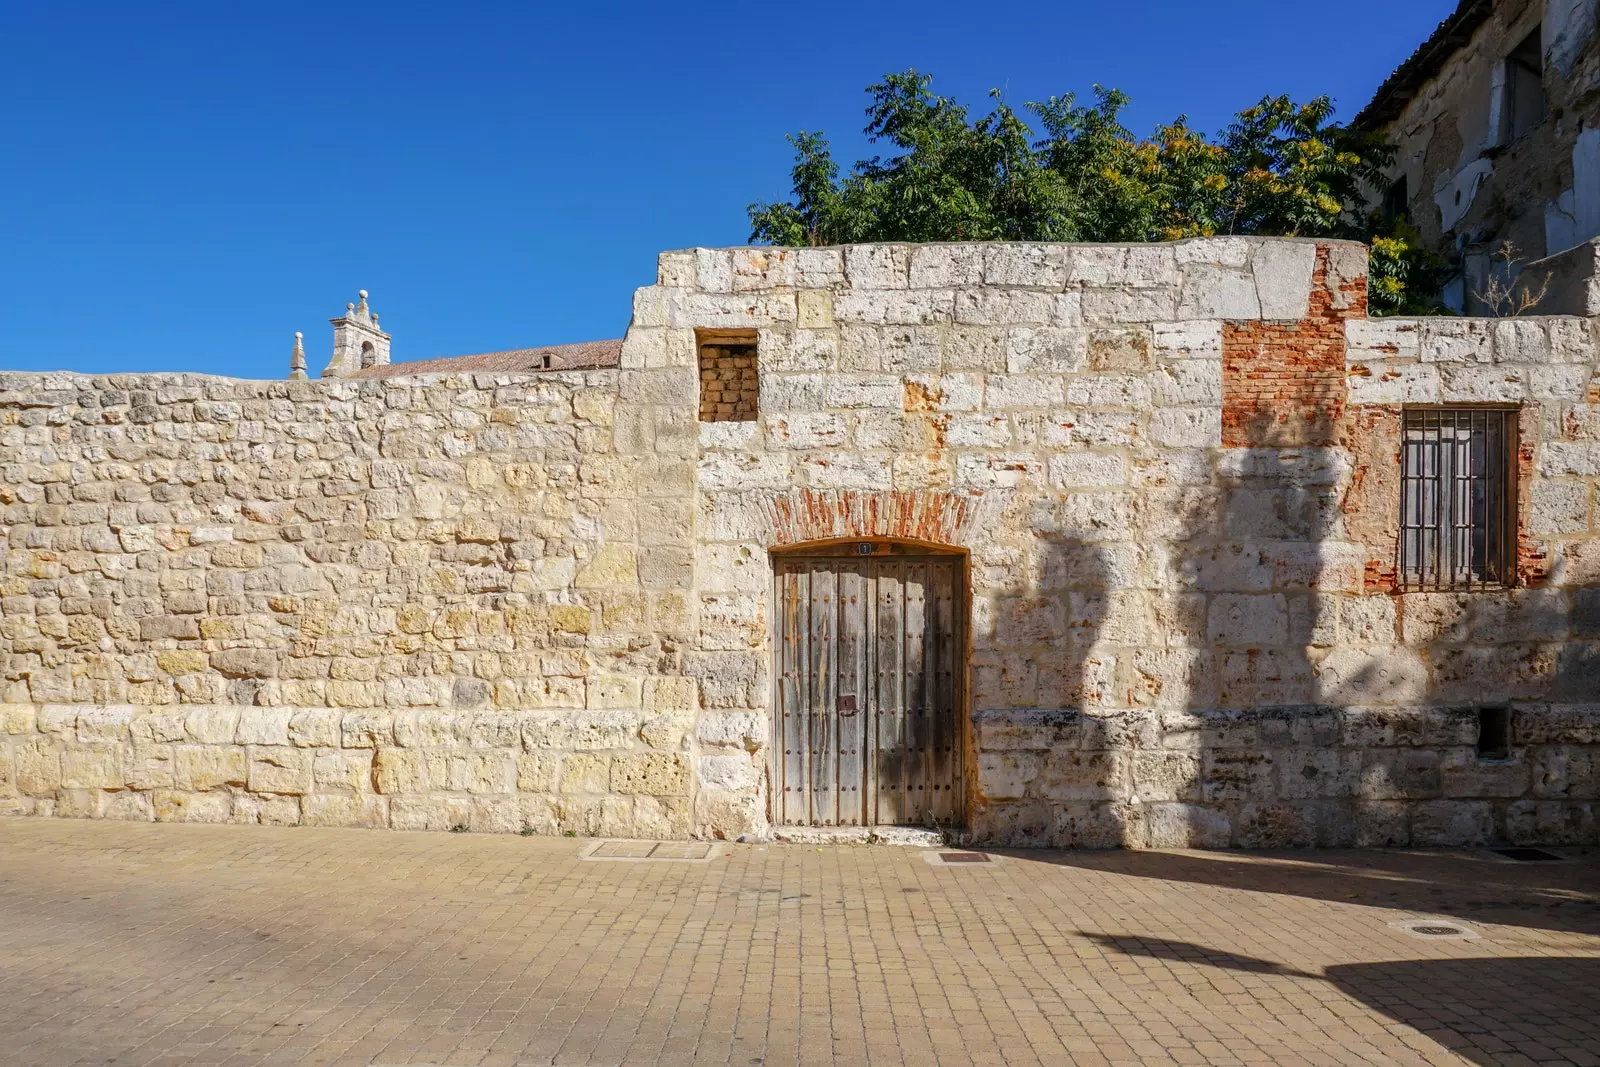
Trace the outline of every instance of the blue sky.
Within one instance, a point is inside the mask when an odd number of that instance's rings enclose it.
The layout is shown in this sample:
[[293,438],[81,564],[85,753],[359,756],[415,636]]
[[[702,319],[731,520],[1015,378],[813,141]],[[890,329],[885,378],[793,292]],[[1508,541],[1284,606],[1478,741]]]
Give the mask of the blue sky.
[[1272,0],[1137,0],[1027,4],[628,4],[255,2],[0,0],[0,369],[197,370],[251,377],[284,377],[294,330],[304,330],[313,375],[327,361],[331,318],[364,286],[391,334],[396,360],[622,336],[634,287],[651,282],[659,249],[745,243],[747,202],[784,196],[791,158],[785,132],[824,129],[845,163],[869,151],[860,134],[867,83],[911,66],[935,75],[934,89],[979,107],[992,86],[1016,103],[1106,83],[1133,95],[1128,124],[1141,132],[1182,112],[1208,132],[1266,93],[1332,94],[1347,119],[1450,9],[1455,0],[1346,0],[1337,7]]

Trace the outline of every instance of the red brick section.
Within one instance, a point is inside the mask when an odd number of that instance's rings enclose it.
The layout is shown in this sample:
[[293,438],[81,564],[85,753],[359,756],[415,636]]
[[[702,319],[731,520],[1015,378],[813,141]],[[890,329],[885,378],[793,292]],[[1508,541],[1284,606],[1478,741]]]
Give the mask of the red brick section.
[[1319,247],[1308,316],[1299,322],[1226,322],[1223,329],[1223,386],[1222,441],[1224,447],[1284,447],[1332,445],[1346,403],[1344,321],[1349,318],[1367,317],[1366,279],[1362,277],[1341,287],[1349,306],[1338,308],[1327,278],[1327,247]]
[[887,538],[936,546],[962,546],[976,517],[978,497],[933,491],[901,491],[867,492],[798,489],[769,501],[768,510],[773,533],[769,547],[781,547],[819,541]]

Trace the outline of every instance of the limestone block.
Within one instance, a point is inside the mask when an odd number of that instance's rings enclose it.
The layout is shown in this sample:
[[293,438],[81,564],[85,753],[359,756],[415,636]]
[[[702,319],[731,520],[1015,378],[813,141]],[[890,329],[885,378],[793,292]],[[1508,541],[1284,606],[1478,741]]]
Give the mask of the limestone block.
[[339,745],[341,740],[341,725],[343,713],[332,708],[301,708],[291,710],[287,732],[290,743],[298,747],[333,747]]
[[840,325],[854,324],[888,326],[926,326],[951,322],[954,316],[955,296],[950,290],[925,289],[902,292],[872,292],[848,291],[837,294],[834,299],[834,321]]
[[1506,805],[1500,836],[1514,845],[1590,845],[1597,840],[1596,806],[1592,803],[1525,800]]
[[698,703],[695,679],[686,677],[653,677],[645,679],[643,687],[643,706],[650,711],[688,711],[696,708]]
[[695,286],[706,292],[715,293],[727,293],[733,291],[733,267],[731,251],[723,249],[701,249],[694,250],[696,266]]
[[1062,404],[1064,395],[1063,381],[1058,377],[1042,375],[992,375],[987,380],[985,400],[988,408],[997,410],[1058,407]]
[[233,740],[239,744],[272,745],[289,745],[289,725],[295,710],[288,708],[270,708],[248,707],[241,709],[238,725]]
[[628,747],[637,735],[640,719],[638,712],[628,710],[595,710],[571,715],[566,726],[566,746],[579,751],[613,749]]
[[756,793],[734,793],[703,789],[695,797],[693,816],[694,836],[719,840],[760,839],[764,837],[767,823],[764,797]]
[[474,798],[448,796],[427,795],[423,796],[396,796],[388,799],[389,827],[398,830],[426,830],[439,831],[469,826],[474,808]]
[[519,792],[530,793],[551,793],[555,791],[560,760],[557,756],[545,753],[520,754],[516,758],[516,787]]
[[1590,529],[1591,486],[1587,483],[1574,483],[1543,481],[1536,481],[1526,488],[1531,501],[1530,529],[1537,534],[1583,533]]
[[850,245],[844,249],[844,271],[851,287],[858,290],[906,289],[909,284],[909,277],[913,248],[902,245]]
[[370,795],[313,794],[300,798],[300,824],[308,826],[382,828],[388,825],[387,798]]
[[1232,843],[1232,826],[1226,815],[1212,808],[1186,803],[1153,803],[1142,806],[1141,816],[1144,832],[1143,845],[1148,848],[1209,848],[1226,847]]
[[124,786],[120,747],[112,744],[95,744],[69,747],[61,753],[61,785],[69,789],[120,789]]
[[248,787],[252,792],[300,795],[310,791],[312,778],[312,756],[308,750],[283,747],[261,746],[250,749],[248,773]]
[[[662,753],[653,753],[645,755],[625,755],[613,757],[611,764],[611,789],[620,794],[647,794],[657,796],[688,796],[690,789],[690,770],[687,758],[681,755]],[[706,758],[701,758],[702,780],[704,781],[704,763]],[[740,788],[729,784],[720,788]]]
[[[1592,746],[1557,745],[1533,749],[1526,754],[1530,765],[1530,786],[1533,797],[1552,798],[1591,799],[1600,793],[1600,751]],[[1503,795],[1489,793],[1463,794],[1454,795]]]
[[1087,361],[1089,336],[1085,330],[1071,327],[1044,326],[1013,327],[1005,333],[1004,350],[1004,370],[1010,374],[1075,372],[1082,369]]
[[13,752],[15,763],[15,779],[17,787],[25,796],[51,796],[61,787],[61,762],[56,746],[47,740],[39,739],[15,746]]
[[512,792],[516,771],[515,757],[508,751],[468,751],[447,754],[446,759],[449,787],[453,791],[477,794],[503,794]]
[[1158,445],[1169,448],[1215,448],[1221,445],[1222,433],[1221,408],[1208,406],[1193,408],[1168,407],[1157,411],[1151,421],[1150,436]]
[[232,804],[230,795],[225,792],[192,792],[169,790],[157,790],[152,795],[152,807],[155,820],[160,822],[225,823],[232,820]]
[[[1257,279],[1246,272],[1200,264],[1185,267],[1182,288],[1175,315],[1156,315],[1143,321],[1154,321],[1167,318],[1183,320],[1255,320],[1263,317]],[[1287,294],[1274,293],[1274,298],[1279,300],[1279,311],[1286,302],[1284,298]],[[1309,278],[1305,289],[1309,297]]]
[[984,268],[984,247],[975,245],[917,245],[912,248],[909,269],[909,284],[914,289],[949,289],[964,286],[975,286],[982,283]]
[[1208,639],[1215,644],[1241,646],[1269,646],[1281,643],[1287,631],[1288,617],[1287,602],[1281,594],[1258,595],[1229,593],[1213,596],[1208,614]]
[[1315,699],[1320,702],[1338,705],[1357,706],[1376,703],[1413,704],[1426,699],[1429,687],[1428,669],[1417,653],[1409,649],[1341,647],[1331,650],[1315,667]]
[[560,791],[564,794],[606,794],[611,788],[610,768],[611,757],[603,754],[586,752],[569,754],[561,757],[560,780]]
[[1314,242],[1269,241],[1257,244],[1252,260],[1252,274],[1259,299],[1260,317],[1269,320],[1301,320],[1307,317],[1317,252]]
[[1422,319],[1418,353],[1423,362],[1450,364],[1468,363],[1489,364],[1494,360],[1494,342],[1496,327],[1493,321],[1487,320],[1443,318]]
[[154,821],[154,806],[151,798],[148,794],[123,791],[101,795],[99,817],[110,820],[143,822]]
[[423,751],[415,749],[381,748],[375,752],[373,759],[372,782],[377,793],[387,795],[424,793],[428,789],[427,762]]
[[766,444],[768,448],[783,449],[811,449],[841,446],[849,441],[849,422],[843,414],[829,412],[806,412],[769,416],[766,422]]
[[637,584],[638,570],[635,550],[630,546],[612,544],[604,546],[594,556],[575,576],[574,584],[579,587],[630,585]]
[[184,792],[203,792],[226,786],[244,786],[248,778],[248,763],[244,749],[230,746],[208,745],[180,745],[175,748],[174,780],[177,789]]
[[393,716],[386,712],[346,712],[341,721],[341,745],[347,748],[378,748],[395,743]]
[[632,676],[610,675],[595,675],[588,678],[587,693],[587,705],[590,709],[639,708],[642,702],[641,693],[642,679]]
[[241,709],[236,707],[198,706],[189,712],[185,722],[185,728],[189,739],[200,744],[221,745],[232,744],[237,733]]
[[142,714],[133,719],[129,727],[129,735],[136,744],[161,744],[186,740],[187,736],[185,722],[187,713],[181,712],[157,712]]
[[81,744],[90,744],[98,742],[114,742],[127,739],[130,735],[131,725],[139,710],[134,707],[125,705],[84,708],[78,713],[76,721],[76,739]]
[[375,753],[371,750],[349,750],[327,749],[314,752],[312,766],[314,784],[319,792],[334,790],[360,793],[369,791],[372,783],[372,769]]
[[664,252],[658,255],[658,273],[657,284],[665,287],[682,288],[692,287],[698,284],[697,267],[698,256],[696,252],[683,251],[679,252]]
[[1491,804],[1486,801],[1435,800],[1416,804],[1412,815],[1411,844],[1417,847],[1451,847],[1480,846],[1492,840],[1494,829]]
[[1353,363],[1348,366],[1347,379],[1348,394],[1351,405],[1371,405],[1392,406],[1406,404],[1436,404],[1442,401],[1438,366],[1428,364],[1375,364]]
[[1043,761],[1041,755],[1019,751],[1002,751],[996,752],[980,751],[978,755],[979,773],[979,792],[985,799],[996,800],[1025,797],[1030,794],[1030,785],[1039,778]]
[[35,730],[36,714],[33,705],[6,704],[0,706],[0,732],[10,735],[32,734]]
[[1347,362],[1368,362],[1388,359],[1413,360],[1420,357],[1422,324],[1418,319],[1386,318],[1373,318],[1349,319],[1344,323],[1347,346]]

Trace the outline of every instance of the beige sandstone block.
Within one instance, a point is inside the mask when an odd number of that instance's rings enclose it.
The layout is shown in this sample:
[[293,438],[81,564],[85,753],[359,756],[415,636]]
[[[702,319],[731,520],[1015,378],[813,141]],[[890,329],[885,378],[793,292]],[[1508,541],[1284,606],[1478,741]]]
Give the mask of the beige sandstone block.
[[114,745],[72,746],[61,753],[61,778],[63,787],[71,789],[120,789],[124,786],[119,747]]
[[636,584],[638,579],[636,552],[631,546],[613,544],[604,547],[577,573],[574,584],[579,587],[630,585]]
[[33,733],[35,729],[36,713],[32,705],[6,704],[0,706],[0,731],[10,735],[27,734]]
[[388,811],[386,798],[369,795],[336,795],[319,794],[301,797],[301,825],[373,828],[382,828],[388,824]]
[[592,709],[609,709],[638,708],[641,702],[642,679],[630,676],[600,675],[590,678],[587,689],[588,707]]
[[519,792],[530,793],[550,793],[556,790],[557,771],[560,765],[560,758],[551,754],[536,753],[538,754],[521,754],[516,757],[516,787]]
[[156,790],[152,797],[152,807],[155,820],[161,822],[225,823],[232,820],[232,808],[230,795],[224,792],[197,793],[171,790]]
[[45,796],[54,794],[62,785],[61,762],[56,746],[48,740],[40,739],[14,747],[17,786],[23,794],[34,796]]
[[368,792],[372,784],[372,767],[375,754],[370,750],[349,750],[328,749],[312,751],[312,781],[319,790],[344,790],[354,793]]
[[643,707],[652,711],[691,711],[698,706],[696,679],[685,677],[652,677],[644,680],[643,689]]
[[560,774],[560,792],[564,794],[598,794],[608,792],[610,787],[610,757],[591,753],[570,754],[562,758]]
[[427,789],[426,764],[423,752],[414,749],[384,748],[376,752],[373,763],[373,781],[377,793],[387,795],[424,793]]
[[629,755],[613,757],[611,764],[611,782],[613,791],[623,794],[647,794],[659,796],[686,796],[689,791],[690,772],[687,759],[680,755],[660,753],[645,755]]
[[248,761],[244,749],[229,746],[209,745],[184,745],[176,747],[174,779],[177,790],[188,792],[202,792],[225,786],[245,786],[249,776]]

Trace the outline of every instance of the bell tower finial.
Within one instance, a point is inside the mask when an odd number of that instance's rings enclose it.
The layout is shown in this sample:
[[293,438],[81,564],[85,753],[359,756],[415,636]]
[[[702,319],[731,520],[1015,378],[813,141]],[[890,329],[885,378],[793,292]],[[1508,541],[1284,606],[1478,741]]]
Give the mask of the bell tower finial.
[[390,362],[390,335],[380,329],[377,315],[373,314],[368,303],[368,291],[364,289],[358,291],[359,304],[347,304],[345,316],[330,320],[334,328],[333,353],[329,363],[322,373],[322,377],[348,377],[367,367],[386,365]]

